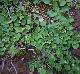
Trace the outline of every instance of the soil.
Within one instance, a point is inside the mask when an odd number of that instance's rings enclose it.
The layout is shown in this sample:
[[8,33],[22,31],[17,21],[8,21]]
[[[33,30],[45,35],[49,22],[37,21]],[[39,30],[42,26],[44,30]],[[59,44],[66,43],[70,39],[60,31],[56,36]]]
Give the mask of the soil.
[[48,20],[46,21],[51,22],[52,18],[50,18],[47,14],[48,11],[51,10],[52,6],[47,4],[45,4],[41,2],[42,3],[38,4],[35,5],[31,3],[29,7],[29,13],[31,16],[36,18],[37,20],[37,18],[39,19]]
[[[32,50],[29,50],[29,49],[33,49],[34,47],[30,45],[25,46],[25,44],[22,44],[22,43],[17,43],[17,49],[20,52],[16,54],[13,58],[11,55],[8,54],[7,51],[4,56],[3,56],[0,58],[0,74],[38,74],[38,71],[37,70],[34,70],[34,72],[30,72],[30,70],[29,69],[28,62],[34,59],[37,58],[37,55],[36,52],[33,52]],[[22,48],[25,48],[25,49],[22,49]],[[26,48],[25,47],[26,47]]]
[[80,31],[80,9],[79,11],[76,7],[72,7],[70,10],[70,14],[74,19],[73,26],[74,30]]
[[[74,20],[73,24],[73,28],[74,30],[72,31],[80,32],[80,10],[76,8],[76,6],[72,7],[71,6],[70,13],[71,17],[72,16]],[[80,59],[80,48],[78,49],[73,49],[71,50],[72,56],[77,57],[75,58]]]
[[26,62],[24,57],[17,58],[19,57],[12,58],[8,55],[6,55],[6,56],[0,59],[0,73],[3,74],[30,74],[30,73],[27,63],[27,59]]
[[80,49],[72,49],[71,54],[72,52],[73,57],[75,57],[79,59],[80,61]]

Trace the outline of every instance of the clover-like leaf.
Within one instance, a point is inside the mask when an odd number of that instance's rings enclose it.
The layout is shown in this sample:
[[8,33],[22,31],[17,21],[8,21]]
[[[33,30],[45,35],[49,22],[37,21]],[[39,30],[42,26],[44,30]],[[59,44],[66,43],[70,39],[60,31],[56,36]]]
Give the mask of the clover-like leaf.
[[66,1],[64,0],[59,0],[60,6],[64,6],[66,3]]
[[41,21],[43,22],[40,22],[41,27],[42,26],[46,26],[47,22],[45,21]]
[[46,74],[46,70],[43,68],[39,68],[39,73],[42,74]]
[[72,44],[72,46],[74,49],[78,49],[79,48],[79,44],[77,42],[76,44]]
[[51,17],[53,17],[57,15],[57,13],[51,10],[46,13]]

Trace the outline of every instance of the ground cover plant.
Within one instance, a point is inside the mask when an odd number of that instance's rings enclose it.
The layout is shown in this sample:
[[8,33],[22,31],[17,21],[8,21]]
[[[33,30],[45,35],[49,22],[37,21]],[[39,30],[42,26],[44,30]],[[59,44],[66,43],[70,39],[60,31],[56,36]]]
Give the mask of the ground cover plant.
[[[77,0],[0,0],[0,53],[1,59],[5,59],[3,58],[7,55],[11,57],[11,59],[20,57],[23,60],[27,60],[26,64],[28,64],[29,72],[26,74],[31,74],[32,71],[33,73],[34,74],[38,73],[41,74],[79,74],[80,72],[80,21],[80,2]],[[18,73],[14,67],[15,71],[15,74],[17,74]],[[20,73],[22,74],[26,73],[25,71],[24,73]],[[11,72],[11,69],[8,70]],[[9,73],[12,74],[14,73]],[[4,74],[3,72],[2,74]],[[2,67],[3,69],[3,66]]]

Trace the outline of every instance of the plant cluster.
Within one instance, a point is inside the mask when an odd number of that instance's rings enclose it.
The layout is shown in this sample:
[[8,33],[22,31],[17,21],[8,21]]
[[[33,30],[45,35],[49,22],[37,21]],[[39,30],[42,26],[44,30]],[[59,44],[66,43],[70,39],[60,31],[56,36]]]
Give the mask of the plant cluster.
[[[27,9],[28,9],[29,1],[25,0],[25,2],[24,3],[20,2],[17,0],[1,0],[0,3],[0,55],[4,55],[7,50],[13,57],[17,52],[18,54],[18,51],[16,47],[16,45],[18,42],[22,42],[26,44],[27,45],[29,44],[35,47],[34,51],[37,51],[38,53],[38,58],[34,59],[33,61],[29,62],[31,71],[32,70],[34,70],[34,68],[37,68],[40,73],[41,74],[51,74],[57,72],[63,74],[79,74],[80,72],[80,60],[79,60],[71,55],[70,50],[71,49],[76,49],[80,48],[80,32],[77,32],[73,30],[72,22],[74,21],[72,17],[70,16],[68,10],[69,12],[70,7],[72,4],[72,0],[52,0],[52,10],[48,11],[47,14],[50,18],[53,18],[53,22],[48,22],[48,20],[44,20],[40,21],[40,20],[28,14],[29,13]],[[42,1],[43,2],[46,4],[50,4],[51,1],[49,0],[32,0],[34,4]]]

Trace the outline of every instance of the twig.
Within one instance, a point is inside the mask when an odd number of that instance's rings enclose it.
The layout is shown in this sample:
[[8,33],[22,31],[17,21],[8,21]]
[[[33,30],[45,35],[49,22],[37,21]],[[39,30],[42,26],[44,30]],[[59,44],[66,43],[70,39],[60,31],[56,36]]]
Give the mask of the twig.
[[4,59],[2,57],[3,62],[2,63],[2,71],[4,67]]
[[8,8],[7,6],[7,8],[8,14],[11,21],[12,18],[10,14],[10,12]]
[[17,74],[18,74],[18,73],[13,63],[12,62],[11,60],[11,65],[12,65],[16,73]]
[[7,69],[10,73],[11,68],[9,69],[7,66]]

